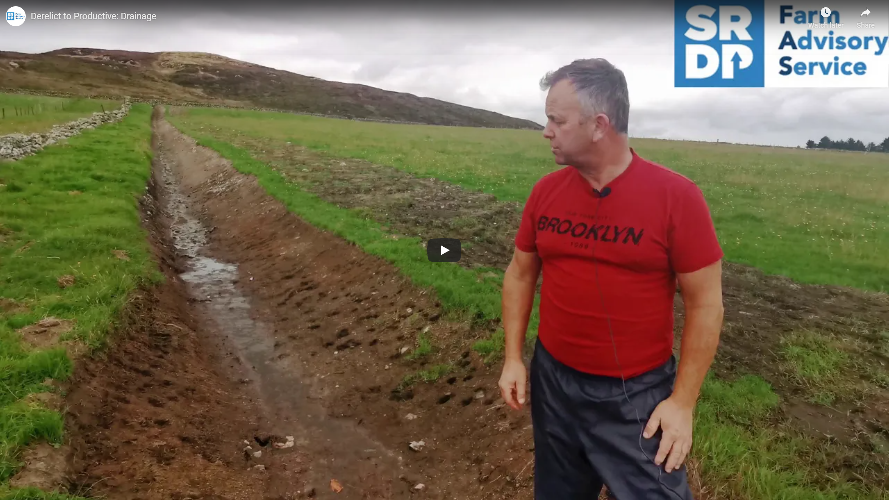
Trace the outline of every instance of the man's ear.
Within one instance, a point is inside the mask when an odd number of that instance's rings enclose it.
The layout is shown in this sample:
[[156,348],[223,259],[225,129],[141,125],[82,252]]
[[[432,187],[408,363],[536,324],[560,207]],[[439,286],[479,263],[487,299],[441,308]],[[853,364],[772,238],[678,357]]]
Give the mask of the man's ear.
[[593,117],[589,117],[588,120],[589,133],[591,138],[594,142],[601,140],[606,134],[607,129],[610,125],[610,119],[604,114],[600,113]]

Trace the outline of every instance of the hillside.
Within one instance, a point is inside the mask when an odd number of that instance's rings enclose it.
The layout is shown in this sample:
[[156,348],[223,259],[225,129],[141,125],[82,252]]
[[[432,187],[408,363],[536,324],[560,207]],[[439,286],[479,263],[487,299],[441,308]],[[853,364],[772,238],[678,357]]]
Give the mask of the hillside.
[[135,100],[157,100],[169,102],[184,102],[237,107],[259,107],[362,119],[412,122],[439,125],[543,129],[539,124],[489,111],[405,93],[387,91],[369,86],[328,81],[207,53],[161,52],[155,53],[79,48],[66,48],[40,54],[30,54],[0,51],[0,81],[5,89],[23,89],[41,92],[59,92],[77,95],[130,96]]

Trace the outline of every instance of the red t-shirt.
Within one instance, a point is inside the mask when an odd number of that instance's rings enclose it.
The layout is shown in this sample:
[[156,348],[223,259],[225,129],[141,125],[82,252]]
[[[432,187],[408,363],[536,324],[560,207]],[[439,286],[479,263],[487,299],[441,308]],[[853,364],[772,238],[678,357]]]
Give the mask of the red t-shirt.
[[[534,185],[525,207],[515,243],[520,250],[538,253],[542,261],[539,339],[557,360],[580,371],[601,375],[620,377],[605,312],[609,314],[619,360],[626,378],[638,375],[665,363],[672,354],[676,274],[696,271],[723,258],[708,207],[701,191],[691,180],[671,170],[643,159],[632,150],[634,158],[628,168],[607,186],[612,190],[603,197],[597,196],[588,182],[574,167],[569,166],[546,175]],[[596,280],[593,251],[598,262],[599,282],[605,305],[604,311]]]

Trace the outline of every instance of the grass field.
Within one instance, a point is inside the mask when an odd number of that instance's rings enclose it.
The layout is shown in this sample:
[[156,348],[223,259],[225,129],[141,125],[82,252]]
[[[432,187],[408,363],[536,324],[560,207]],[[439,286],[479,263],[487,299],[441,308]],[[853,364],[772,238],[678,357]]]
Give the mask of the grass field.
[[[836,283],[878,290],[889,288],[889,265],[879,253],[889,242],[878,230],[887,213],[889,171],[882,156],[641,140],[633,144],[640,154],[686,174],[701,185],[710,202],[721,240],[730,260],[749,263],[773,273],[788,275],[802,282]],[[276,114],[243,113],[214,110],[193,110],[184,115],[169,117],[172,123],[233,161],[238,170],[256,176],[268,191],[309,222],[339,234],[369,252],[388,258],[416,282],[433,287],[448,307],[493,318],[499,316],[499,283],[488,283],[463,268],[440,276],[439,267],[425,265],[425,254],[415,251],[421,241],[391,238],[385,227],[357,212],[326,203],[254,158],[254,154],[225,142],[241,136],[261,137],[262,148],[276,148],[287,142],[303,145],[332,157],[359,158],[401,169],[421,177],[436,177],[510,201],[523,201],[535,180],[554,168],[545,143],[535,132],[385,125]],[[752,373],[732,381],[710,376],[705,384],[697,411],[695,457],[708,490],[722,498],[841,499],[875,499],[887,497],[884,488],[840,480],[827,466],[836,451],[795,430],[774,425],[775,412],[783,400],[764,379]],[[782,351],[788,365],[787,373],[816,379],[853,366],[824,343],[798,341],[791,335]],[[502,336],[475,344],[481,353],[496,353],[502,346]],[[436,380],[436,374],[417,373],[416,379]]]
[[[28,395],[57,392],[56,386],[44,384],[47,379],[64,380],[71,373],[73,362],[66,347],[93,349],[102,346],[130,292],[147,279],[158,279],[141,225],[136,199],[144,192],[150,169],[150,107],[138,104],[122,122],[87,131],[17,162],[0,162],[0,315],[0,485],[6,483],[20,465],[20,450],[31,442],[43,439],[59,444],[64,434],[62,416],[56,411],[38,403]],[[63,342],[32,348],[18,331],[51,316],[72,327],[58,339]],[[12,493],[0,487],[0,498],[45,498],[38,494]],[[58,279],[68,276],[71,281],[62,289]],[[72,104],[86,110],[95,104]]]
[[90,115],[95,112],[108,111],[119,108],[122,102],[104,100],[77,98],[63,98],[0,93],[0,135],[15,133],[36,133],[49,131],[53,125],[69,122]]
[[[690,177],[702,187],[711,208],[720,239],[729,260],[752,265],[769,273],[783,275],[805,283],[837,284],[872,290],[889,291],[889,263],[884,254],[889,245],[889,234],[879,229],[886,226],[889,200],[889,171],[886,154],[863,154],[637,139],[631,143],[641,155]],[[539,132],[489,129],[449,128],[380,124],[271,113],[212,110],[193,110],[189,116],[189,125],[205,132],[225,130],[276,141],[288,141],[337,157],[359,158],[401,169],[422,177],[435,177],[496,196],[503,201],[524,201],[537,178],[556,168],[545,140]]]

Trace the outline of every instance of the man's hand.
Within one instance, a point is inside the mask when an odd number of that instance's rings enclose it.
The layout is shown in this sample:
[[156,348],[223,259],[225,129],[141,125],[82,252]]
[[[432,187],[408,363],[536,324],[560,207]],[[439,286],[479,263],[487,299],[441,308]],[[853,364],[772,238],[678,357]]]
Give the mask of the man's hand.
[[660,427],[663,431],[659,449],[654,462],[659,466],[668,458],[665,469],[668,474],[673,470],[678,470],[690,451],[692,444],[693,420],[694,407],[681,403],[674,397],[669,397],[656,407],[649,420],[643,435],[646,439],[650,439]]
[[521,360],[507,359],[505,362],[499,384],[501,395],[506,403],[513,409],[519,410],[526,401],[527,391],[527,371]]
[[504,352],[505,360],[499,385],[503,399],[512,408],[518,410],[525,404],[527,393],[527,371],[522,360],[522,350],[537,283],[541,269],[541,261],[536,252],[525,252],[516,248],[512,260],[505,273],[502,294],[502,311],[504,330]]
[[723,316],[722,295],[722,261],[718,261],[697,271],[678,275],[685,309],[685,327],[682,333],[682,353],[672,395],[663,401],[654,410],[642,436],[649,440],[659,428],[663,430],[660,447],[654,461],[658,466],[667,461],[664,470],[669,473],[680,468],[691,449],[694,410],[704,379],[716,353]]
[[715,355],[718,344],[724,311],[722,302],[721,279],[721,260],[697,271],[678,275],[686,313],[678,371],[672,395],[656,407],[644,431],[644,438],[651,438],[660,427],[664,433],[654,462],[659,466],[666,460],[665,472],[678,470],[690,451],[692,444],[693,414],[703,381]]

